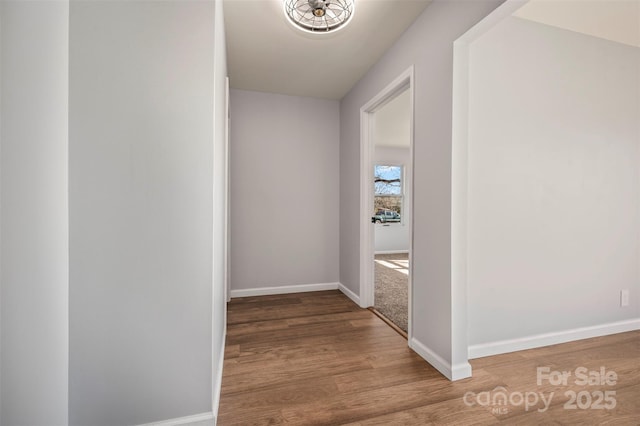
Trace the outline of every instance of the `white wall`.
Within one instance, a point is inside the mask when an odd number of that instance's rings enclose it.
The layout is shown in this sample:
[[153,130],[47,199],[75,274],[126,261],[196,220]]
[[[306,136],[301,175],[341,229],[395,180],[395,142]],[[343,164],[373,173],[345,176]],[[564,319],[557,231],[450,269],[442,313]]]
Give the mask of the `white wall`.
[[2,358],[0,367],[1,385],[0,423],[4,425],[66,425],[68,420],[68,264],[68,198],[67,194],[68,114],[68,1],[43,2],[1,1],[0,6],[0,76],[0,108],[2,124],[0,139],[1,160],[0,167],[0,231],[2,238],[0,247],[1,335]]
[[[219,106],[214,76],[220,81],[223,60],[214,67],[214,3],[210,1],[120,2],[105,1],[71,2],[70,13],[69,183],[70,225],[70,425],[128,425],[212,412],[212,336],[213,222],[214,168],[214,105]],[[219,322],[220,301],[216,302],[215,316]],[[215,345],[219,346],[221,331],[217,329]],[[219,151],[220,134],[216,132],[216,146]]]
[[230,138],[231,228],[231,269],[230,273],[232,296],[244,294],[243,290],[310,284],[336,283],[338,279],[339,251],[338,243],[340,218],[339,197],[339,103],[335,101],[236,90],[232,90],[230,110],[231,123]]
[[[502,341],[640,318],[640,49],[515,18],[508,18],[471,45],[469,109],[468,271],[469,341],[471,345],[489,345]],[[622,309],[619,305],[621,288],[631,290],[631,305]]]
[[401,223],[395,223],[379,224],[375,225],[375,253],[394,252],[408,252],[410,243],[409,226],[411,219],[411,195],[410,191],[411,185],[411,177],[410,148],[375,146],[374,158],[375,164],[400,165],[404,167],[404,185],[405,189],[403,210]]
[[376,95],[411,65],[415,64],[414,147],[414,222],[412,319],[414,339],[411,343],[422,355],[429,354],[431,360],[442,360],[443,370],[453,370],[460,361],[467,366],[466,347],[453,347],[452,339],[451,280],[451,198],[453,41],[497,7],[502,1],[433,1],[395,44],[368,72],[341,102],[340,109],[340,219],[340,282],[355,293],[359,293],[360,220],[371,220],[361,217],[359,210],[360,172],[360,108]]

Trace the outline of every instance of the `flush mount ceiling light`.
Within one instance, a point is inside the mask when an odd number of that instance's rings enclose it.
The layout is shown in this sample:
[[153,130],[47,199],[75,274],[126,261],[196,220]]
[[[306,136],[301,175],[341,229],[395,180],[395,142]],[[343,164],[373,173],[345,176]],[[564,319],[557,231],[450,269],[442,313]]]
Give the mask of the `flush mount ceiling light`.
[[354,9],[354,0],[284,0],[284,12],[288,19],[298,28],[308,32],[317,33],[325,33],[334,31],[345,26],[349,22],[353,15]]

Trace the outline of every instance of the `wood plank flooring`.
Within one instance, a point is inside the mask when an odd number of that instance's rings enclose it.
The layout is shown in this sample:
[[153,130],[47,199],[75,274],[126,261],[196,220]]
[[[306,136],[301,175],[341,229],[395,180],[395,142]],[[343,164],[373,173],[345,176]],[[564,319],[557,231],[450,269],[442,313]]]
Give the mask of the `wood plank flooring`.
[[[632,332],[473,360],[473,378],[451,382],[409,349],[405,340],[370,311],[361,309],[338,291],[321,292],[233,299],[229,304],[227,337],[218,425],[269,425],[273,424],[336,425],[516,424],[521,425],[590,424],[640,425],[640,332]],[[604,367],[617,373],[616,385],[576,385],[575,368],[584,366],[588,373]],[[548,379],[537,385],[537,367],[549,367],[551,371],[571,371],[567,385],[550,383]],[[591,408],[603,391],[616,392],[608,395],[616,404],[614,409]],[[550,402],[547,409],[540,399],[540,393]],[[571,404],[571,391],[576,393],[576,404]],[[509,398],[503,405],[499,393]],[[527,408],[523,402],[527,397],[531,405]],[[534,392],[539,401],[534,404]]]

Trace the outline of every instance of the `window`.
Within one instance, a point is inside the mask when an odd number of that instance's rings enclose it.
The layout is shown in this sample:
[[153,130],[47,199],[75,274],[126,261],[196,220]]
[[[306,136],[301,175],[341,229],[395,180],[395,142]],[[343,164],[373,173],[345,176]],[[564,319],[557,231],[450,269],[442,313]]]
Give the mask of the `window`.
[[375,187],[374,200],[374,215],[376,218],[376,222],[400,222],[402,217],[404,187],[403,183],[403,167],[391,165],[374,165],[374,183]]

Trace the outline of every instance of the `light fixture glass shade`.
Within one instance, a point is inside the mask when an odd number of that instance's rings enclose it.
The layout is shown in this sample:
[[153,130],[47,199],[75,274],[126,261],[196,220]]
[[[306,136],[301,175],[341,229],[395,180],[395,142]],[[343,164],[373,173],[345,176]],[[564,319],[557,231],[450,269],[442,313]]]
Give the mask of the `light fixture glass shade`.
[[354,10],[354,0],[283,0],[284,4],[284,12],[288,19],[298,28],[308,32],[317,33],[324,33],[331,32],[344,27],[351,20]]

